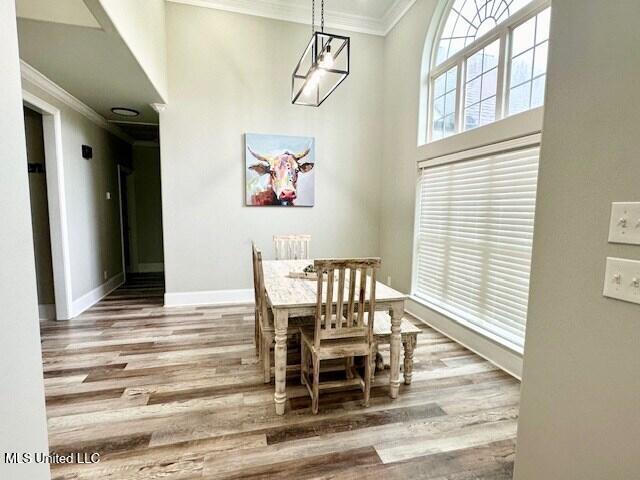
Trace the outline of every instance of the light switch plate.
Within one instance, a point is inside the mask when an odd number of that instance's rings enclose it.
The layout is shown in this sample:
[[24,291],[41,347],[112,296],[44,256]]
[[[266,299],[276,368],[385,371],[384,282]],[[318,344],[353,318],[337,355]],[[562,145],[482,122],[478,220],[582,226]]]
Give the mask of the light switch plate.
[[612,298],[640,304],[640,261],[635,260],[607,257],[604,288],[603,295]]
[[609,242],[614,243],[618,243],[640,245],[640,202],[614,202],[612,204],[609,235]]

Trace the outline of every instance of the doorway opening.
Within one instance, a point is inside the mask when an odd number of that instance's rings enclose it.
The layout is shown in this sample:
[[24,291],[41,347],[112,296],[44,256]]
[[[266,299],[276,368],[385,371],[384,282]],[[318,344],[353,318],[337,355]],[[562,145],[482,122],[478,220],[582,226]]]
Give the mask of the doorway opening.
[[119,165],[119,188],[121,212],[123,269],[126,273],[126,284],[153,280],[156,284],[164,281],[164,259],[161,190],[160,159],[160,147],[154,142],[139,142],[132,147],[132,160],[130,165]]
[[[33,166],[24,165],[32,170],[29,174],[32,214],[32,223],[34,231],[34,248],[37,268],[38,296],[41,317],[65,320],[72,318],[71,277],[67,220],[64,189],[64,170],[60,110],[29,92],[23,91],[23,107],[25,107],[25,127],[28,161]],[[51,287],[54,291],[51,299]]]
[[23,110],[24,116],[27,159],[34,253],[35,259],[39,313],[40,319],[51,320],[56,318],[55,307],[55,297],[48,200],[43,120],[42,114],[24,105]]

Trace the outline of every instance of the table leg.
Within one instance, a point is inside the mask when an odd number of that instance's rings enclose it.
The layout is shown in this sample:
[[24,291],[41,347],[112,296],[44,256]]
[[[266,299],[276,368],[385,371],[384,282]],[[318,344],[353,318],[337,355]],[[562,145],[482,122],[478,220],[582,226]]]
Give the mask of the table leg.
[[275,374],[275,393],[274,397],[276,412],[279,415],[283,415],[285,411],[286,393],[287,340],[288,318],[288,312],[285,310],[276,310],[274,316],[275,338],[274,358]]
[[390,360],[390,394],[391,398],[396,398],[398,394],[400,382],[400,361],[401,339],[401,322],[404,311],[404,302],[393,303],[390,310],[391,318]]

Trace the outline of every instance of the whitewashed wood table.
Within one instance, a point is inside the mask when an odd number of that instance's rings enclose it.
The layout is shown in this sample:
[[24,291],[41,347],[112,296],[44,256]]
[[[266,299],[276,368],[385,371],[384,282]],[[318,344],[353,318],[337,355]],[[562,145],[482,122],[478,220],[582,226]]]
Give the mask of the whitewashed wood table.
[[[263,262],[264,280],[268,303],[274,314],[275,340],[274,362],[275,366],[275,393],[274,397],[276,413],[282,416],[285,411],[286,391],[287,330],[289,318],[314,315],[317,301],[317,282],[313,280],[289,277],[290,272],[301,272],[305,266],[312,264],[314,260],[272,260]],[[388,311],[391,317],[390,368],[390,397],[397,398],[400,382],[401,321],[407,296],[377,281],[376,286],[376,310]],[[369,298],[368,290],[365,299]],[[333,296],[338,296],[335,290]]]

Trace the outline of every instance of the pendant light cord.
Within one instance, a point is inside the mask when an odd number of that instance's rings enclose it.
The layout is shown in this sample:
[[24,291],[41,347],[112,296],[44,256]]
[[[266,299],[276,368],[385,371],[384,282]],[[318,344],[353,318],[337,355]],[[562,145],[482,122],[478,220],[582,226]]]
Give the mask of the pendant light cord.
[[[312,0],[312,36],[315,32],[315,0]],[[324,32],[324,0],[321,0],[321,32]]]

